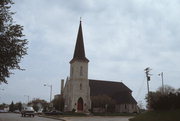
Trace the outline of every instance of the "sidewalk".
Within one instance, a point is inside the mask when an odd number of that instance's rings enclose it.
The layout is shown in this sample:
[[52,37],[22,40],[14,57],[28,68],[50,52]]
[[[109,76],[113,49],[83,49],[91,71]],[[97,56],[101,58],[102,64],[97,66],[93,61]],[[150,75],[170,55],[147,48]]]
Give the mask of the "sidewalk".
[[72,117],[62,117],[48,116],[42,116],[42,117],[54,119],[62,121],[130,121],[128,120],[133,117],[130,116],[84,116],[76,117],[78,116]]

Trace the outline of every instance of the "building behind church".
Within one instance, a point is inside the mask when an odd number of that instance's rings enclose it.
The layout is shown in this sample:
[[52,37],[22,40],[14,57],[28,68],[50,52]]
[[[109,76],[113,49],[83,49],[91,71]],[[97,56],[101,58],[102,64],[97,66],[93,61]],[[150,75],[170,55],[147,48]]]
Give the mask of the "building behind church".
[[107,100],[110,99],[112,103],[113,102],[112,106],[113,112],[124,112],[131,113],[136,112],[138,111],[137,104],[136,100],[132,97],[132,90],[131,90],[125,85],[121,82],[110,81],[100,80],[88,79],[88,65],[89,61],[86,56],[85,53],[83,35],[81,21],[80,22],[77,38],[73,57],[71,61],[70,62],[70,74],[69,78],[66,79],[65,86],[64,84],[64,80],[62,80],[61,85],[61,95],[63,95],[64,101],[64,111],[71,111],[73,110],[77,112],[89,112],[90,110],[94,112],[104,112],[111,106],[108,103],[102,106],[96,105],[95,106],[94,99],[100,99],[95,101],[99,101],[103,98],[98,98],[100,97],[107,97],[103,99]]

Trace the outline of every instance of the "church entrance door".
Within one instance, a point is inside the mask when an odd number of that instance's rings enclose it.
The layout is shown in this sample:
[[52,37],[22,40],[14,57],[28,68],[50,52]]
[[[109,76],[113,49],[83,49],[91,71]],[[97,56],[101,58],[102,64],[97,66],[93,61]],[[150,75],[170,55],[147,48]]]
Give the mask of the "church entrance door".
[[83,99],[80,97],[78,100],[77,110],[79,111],[83,111]]

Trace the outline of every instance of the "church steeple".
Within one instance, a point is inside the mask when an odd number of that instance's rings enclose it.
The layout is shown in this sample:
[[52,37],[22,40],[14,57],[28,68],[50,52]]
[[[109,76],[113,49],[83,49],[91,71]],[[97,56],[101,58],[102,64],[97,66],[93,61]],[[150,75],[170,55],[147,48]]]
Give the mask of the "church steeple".
[[71,61],[70,62],[70,77],[68,81],[66,81],[66,89],[63,94],[68,96],[65,96],[65,104],[67,107],[65,106],[65,111],[71,111],[74,109],[78,112],[88,112],[89,109],[91,109],[90,89],[89,85],[88,74],[88,64],[89,60],[86,58],[85,53],[83,38],[82,25],[81,21],[80,20],[79,28],[77,36],[75,48],[74,53],[74,55]]
[[74,54],[73,59],[69,62],[71,63],[77,60],[78,61],[88,62],[90,61],[86,58],[85,53],[84,44],[83,39],[83,35],[81,21],[80,19],[80,23],[77,37],[76,44],[74,52]]

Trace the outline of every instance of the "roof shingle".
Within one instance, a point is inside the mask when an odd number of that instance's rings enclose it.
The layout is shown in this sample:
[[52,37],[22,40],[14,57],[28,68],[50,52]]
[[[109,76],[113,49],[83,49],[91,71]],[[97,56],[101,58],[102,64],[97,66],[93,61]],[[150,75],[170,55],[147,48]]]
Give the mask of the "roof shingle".
[[69,62],[71,63],[77,60],[80,61],[88,62],[90,61],[86,58],[85,53],[84,44],[83,39],[83,35],[81,21],[80,22],[77,38],[76,43],[76,44],[74,52],[74,54],[73,59]]
[[109,96],[113,99],[119,104],[128,104],[130,103],[137,104],[136,100],[132,97],[131,93],[132,91],[125,85],[121,82],[106,81],[98,80],[94,80],[90,79],[89,81],[90,89],[90,95],[93,96],[105,95]]

